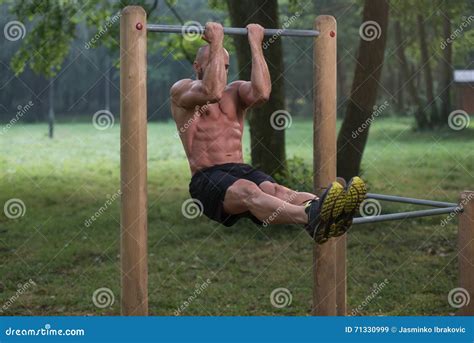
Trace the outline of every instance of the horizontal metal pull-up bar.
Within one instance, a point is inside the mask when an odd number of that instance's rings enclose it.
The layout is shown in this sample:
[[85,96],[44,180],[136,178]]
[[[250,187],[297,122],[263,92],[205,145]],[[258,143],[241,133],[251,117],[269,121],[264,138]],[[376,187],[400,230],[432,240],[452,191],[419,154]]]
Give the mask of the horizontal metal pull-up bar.
[[433,209],[420,210],[416,211],[388,214],[366,217],[362,217],[354,218],[353,224],[360,224],[380,222],[396,220],[401,220],[410,218],[414,218],[430,216],[452,213],[458,214],[464,210],[462,208],[457,206],[448,207]]
[[455,203],[435,201],[430,200],[420,199],[405,197],[389,195],[371,193],[367,193],[367,198],[375,199],[378,200],[395,202],[406,203],[436,207],[444,208],[447,207],[454,207],[458,205]]
[[[148,32],[178,33],[187,34],[201,34],[205,31],[203,26],[193,25],[186,26],[172,25],[148,24],[146,27]],[[313,30],[280,29],[264,29],[264,35],[269,36],[274,36],[272,35],[281,36],[308,37],[315,37],[320,35],[319,31]],[[248,31],[247,28],[225,27],[223,28],[224,34],[235,35],[247,35]]]

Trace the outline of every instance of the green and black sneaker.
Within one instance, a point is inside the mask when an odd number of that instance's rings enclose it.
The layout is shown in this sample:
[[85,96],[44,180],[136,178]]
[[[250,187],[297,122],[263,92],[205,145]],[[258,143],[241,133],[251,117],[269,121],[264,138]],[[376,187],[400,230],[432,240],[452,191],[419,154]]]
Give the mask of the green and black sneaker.
[[354,176],[345,187],[345,204],[342,212],[336,220],[335,231],[331,233],[331,236],[337,237],[343,235],[351,227],[354,217],[359,209],[361,203],[365,200],[367,192],[367,188],[365,183],[359,176]]
[[341,216],[344,208],[346,198],[344,188],[339,182],[333,182],[319,199],[314,199],[307,202],[305,210],[308,216],[308,224],[304,227],[316,243],[321,244],[327,241],[331,237],[330,232],[332,230],[336,230],[336,219]]

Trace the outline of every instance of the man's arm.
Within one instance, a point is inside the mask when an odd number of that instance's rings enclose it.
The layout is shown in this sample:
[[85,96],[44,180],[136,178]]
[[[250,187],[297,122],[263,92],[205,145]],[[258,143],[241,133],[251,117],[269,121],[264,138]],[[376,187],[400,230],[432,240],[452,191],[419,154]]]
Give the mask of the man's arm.
[[239,87],[239,96],[244,107],[251,107],[265,102],[269,99],[271,91],[271,83],[270,74],[263,54],[262,45],[264,34],[264,28],[257,24],[247,24],[248,34],[248,38],[251,50],[252,58],[251,82],[242,82]]
[[198,105],[200,106],[209,103],[215,103],[219,101],[226,86],[227,82],[227,75],[225,67],[224,58],[223,39],[224,35],[222,26],[217,23],[207,23],[203,37],[209,44],[209,62],[207,66],[202,80],[193,80],[189,79],[181,80],[174,84],[170,91],[172,100],[178,106],[186,108],[193,108]]

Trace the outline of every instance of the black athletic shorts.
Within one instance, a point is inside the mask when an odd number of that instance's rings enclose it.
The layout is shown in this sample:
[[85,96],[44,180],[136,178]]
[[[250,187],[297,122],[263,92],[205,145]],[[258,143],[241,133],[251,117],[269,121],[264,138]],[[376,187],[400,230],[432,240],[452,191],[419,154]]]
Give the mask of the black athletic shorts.
[[229,227],[235,224],[240,218],[245,217],[249,218],[257,224],[261,225],[264,224],[249,212],[233,215],[226,213],[224,209],[223,203],[226,191],[234,182],[240,179],[246,179],[258,185],[265,181],[269,181],[275,184],[275,180],[270,176],[254,168],[247,164],[239,163],[226,163],[205,168],[196,172],[192,177],[189,187],[189,191],[192,198],[198,200],[203,205],[203,213],[211,219]]

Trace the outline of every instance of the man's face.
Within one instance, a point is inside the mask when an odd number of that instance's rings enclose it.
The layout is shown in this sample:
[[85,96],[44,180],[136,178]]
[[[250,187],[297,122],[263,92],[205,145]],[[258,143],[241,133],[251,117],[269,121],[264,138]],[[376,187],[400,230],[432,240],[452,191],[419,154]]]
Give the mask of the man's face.
[[[196,56],[195,62],[194,62],[193,66],[195,70],[197,78],[200,80],[202,80],[204,76],[209,63],[209,46],[207,45],[200,48]],[[228,74],[229,62],[229,55],[226,49],[224,49],[224,55],[223,62],[225,66],[226,71]]]

